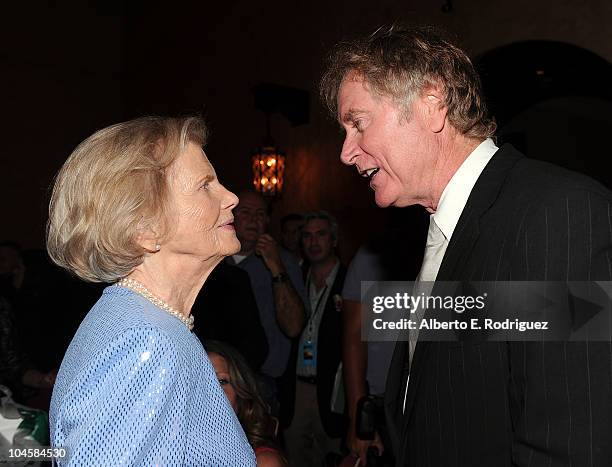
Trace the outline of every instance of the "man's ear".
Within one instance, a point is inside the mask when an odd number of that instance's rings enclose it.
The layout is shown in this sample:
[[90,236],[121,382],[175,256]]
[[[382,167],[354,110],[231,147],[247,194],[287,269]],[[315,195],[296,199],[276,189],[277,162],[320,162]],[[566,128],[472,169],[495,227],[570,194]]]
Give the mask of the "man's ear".
[[426,124],[431,131],[435,133],[441,132],[444,128],[446,124],[447,108],[444,101],[445,97],[444,92],[442,87],[438,85],[432,85],[425,88],[421,96],[421,102]]

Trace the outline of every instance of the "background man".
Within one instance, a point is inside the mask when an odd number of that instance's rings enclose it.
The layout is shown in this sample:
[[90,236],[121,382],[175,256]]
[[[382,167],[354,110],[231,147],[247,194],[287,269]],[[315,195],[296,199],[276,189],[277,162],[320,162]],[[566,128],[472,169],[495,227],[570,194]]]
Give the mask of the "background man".
[[280,221],[281,239],[281,243],[284,248],[295,255],[299,262],[300,266],[302,266],[303,261],[301,245],[301,230],[304,224],[304,218],[302,214],[292,213],[282,217]]
[[248,273],[239,267],[224,261],[215,268],[198,294],[192,308],[192,313],[199,318],[194,324],[193,331],[203,343],[212,340],[228,343],[241,353],[255,372],[259,372],[268,355],[268,344],[265,332],[261,324],[260,316]]
[[305,316],[305,293],[299,265],[293,255],[277,245],[276,241],[266,232],[269,219],[266,203],[259,193],[252,191],[244,191],[239,194],[239,204],[234,210],[234,220],[237,237],[241,244],[241,251],[230,260],[248,273],[264,330],[268,341],[268,355],[260,370],[266,377],[263,396],[277,415],[277,379],[285,372],[291,348],[291,338],[297,337],[303,328]]
[[[423,257],[421,246],[425,238],[429,218],[416,207],[399,210],[386,210],[387,220],[381,232],[359,248],[348,267],[342,293],[343,301],[343,354],[342,359],[348,409],[349,422],[346,443],[350,450],[360,457],[362,465],[367,465],[367,449],[373,445],[382,456],[377,465],[394,465],[390,444],[384,418],[384,397],[387,374],[395,343],[391,341],[383,342],[370,341],[364,342],[362,334],[362,281],[414,281],[419,271]],[[358,438],[356,429],[358,401],[367,394],[376,407],[376,432],[373,440],[363,440]],[[363,303],[363,307],[367,310],[367,304]]]
[[[495,125],[488,119],[478,76],[466,54],[438,33],[428,28],[390,28],[382,28],[367,38],[341,44],[335,49],[321,87],[324,98],[347,132],[340,160],[357,168],[359,175],[368,178],[379,207],[421,205],[431,214],[427,243],[418,281],[479,280],[612,280],[610,218],[611,192],[592,180],[552,165],[527,159],[507,144],[498,149],[491,139]],[[611,351],[609,343],[587,342],[488,342],[481,345],[416,341],[412,335],[410,341],[397,343],[387,382],[385,409],[398,466],[610,465],[609,419]]]
[[302,247],[310,266],[307,273],[306,286],[310,307],[310,314],[300,338],[297,352],[295,385],[291,425],[285,432],[285,440],[292,467],[321,465],[328,452],[339,452],[340,438],[344,431],[344,422],[342,416],[331,409],[335,399],[340,389],[341,372],[339,368],[341,357],[341,292],[346,272],[335,253],[337,242],[338,226],[336,221],[328,212],[320,211],[306,215],[302,233]]

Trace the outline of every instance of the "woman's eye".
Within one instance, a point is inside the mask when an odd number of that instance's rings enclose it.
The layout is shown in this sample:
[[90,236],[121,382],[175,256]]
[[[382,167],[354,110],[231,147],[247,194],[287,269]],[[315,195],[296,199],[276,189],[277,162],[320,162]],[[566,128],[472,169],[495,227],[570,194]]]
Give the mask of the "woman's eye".
[[224,386],[230,383],[228,379],[223,378],[219,378],[218,380],[221,386]]

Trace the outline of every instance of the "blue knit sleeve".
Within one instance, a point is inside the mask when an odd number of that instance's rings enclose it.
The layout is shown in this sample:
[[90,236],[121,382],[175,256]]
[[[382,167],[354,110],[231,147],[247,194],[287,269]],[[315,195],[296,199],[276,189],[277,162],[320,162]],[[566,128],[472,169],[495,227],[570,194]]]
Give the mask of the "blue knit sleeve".
[[156,328],[135,328],[129,329],[107,344],[74,379],[61,404],[60,413],[62,439],[53,439],[53,445],[67,447],[68,455],[59,465],[84,465],[181,465],[185,456],[187,400],[189,377],[185,361],[169,338]]

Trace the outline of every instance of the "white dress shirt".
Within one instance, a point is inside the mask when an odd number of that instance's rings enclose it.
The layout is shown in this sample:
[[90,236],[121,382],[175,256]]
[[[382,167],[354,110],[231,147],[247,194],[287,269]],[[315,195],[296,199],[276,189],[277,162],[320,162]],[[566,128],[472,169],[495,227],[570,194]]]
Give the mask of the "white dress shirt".
[[[464,161],[448,183],[441,196],[435,213],[430,216],[430,223],[426,248],[423,263],[415,284],[415,288],[419,293],[426,289],[429,294],[433,284],[418,284],[422,281],[435,281],[448,244],[473,188],[485,167],[498,149],[492,140],[488,138],[479,145]],[[418,331],[409,333],[409,358],[411,363],[418,336]],[[409,381],[409,376],[405,390],[403,408],[405,412],[405,407]],[[422,317],[422,312],[416,317],[419,322]]]
[[489,137],[479,145],[466,159],[455,173],[445,188],[440,198],[436,212],[432,215],[436,223],[440,228],[449,242],[473,188],[485,167],[498,149],[498,148]]

